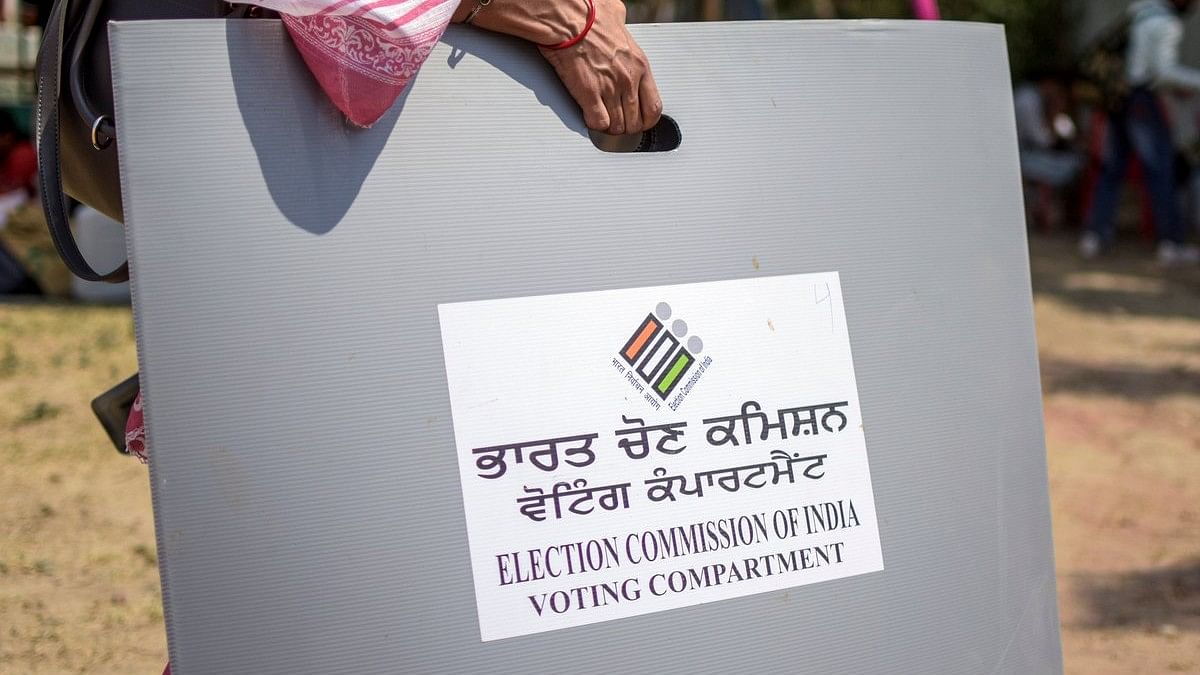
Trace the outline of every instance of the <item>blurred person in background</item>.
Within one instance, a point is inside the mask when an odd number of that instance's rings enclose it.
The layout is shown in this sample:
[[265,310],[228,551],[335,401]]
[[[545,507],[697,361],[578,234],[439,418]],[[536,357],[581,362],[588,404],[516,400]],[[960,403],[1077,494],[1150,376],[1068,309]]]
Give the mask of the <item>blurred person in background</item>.
[[70,286],[70,276],[59,260],[50,238],[39,203],[35,200],[37,165],[36,150],[12,114],[0,108],[0,295],[21,294],[67,296]]
[[35,194],[35,178],[37,171],[37,158],[33,145],[20,128],[12,114],[5,110],[0,110],[0,201],[6,204],[11,200],[17,202],[11,206],[19,205]]
[[1076,145],[1077,128],[1071,113],[1070,75],[1042,71],[1014,89],[1014,102],[1022,178],[1025,186],[1025,201],[1029,221],[1041,230],[1057,229],[1062,223],[1068,191],[1075,183],[1083,164],[1081,155]]
[[1194,236],[1200,236],[1200,97],[1172,97],[1166,100],[1177,151],[1176,167],[1177,193],[1183,220],[1183,227]]
[[1184,34],[1182,16],[1192,8],[1194,0],[1136,0],[1129,7],[1128,43],[1125,52],[1124,76],[1129,90],[1110,115],[1102,171],[1088,218],[1088,229],[1080,241],[1080,253],[1087,258],[1093,258],[1112,244],[1115,236],[1115,216],[1131,152],[1135,153],[1142,163],[1149,190],[1151,206],[1158,231],[1158,260],[1164,264],[1200,261],[1200,249],[1185,244],[1186,232],[1176,201],[1175,178],[1175,150],[1170,126],[1158,93],[1165,89],[1200,92],[1200,71],[1181,65],[1178,52]]

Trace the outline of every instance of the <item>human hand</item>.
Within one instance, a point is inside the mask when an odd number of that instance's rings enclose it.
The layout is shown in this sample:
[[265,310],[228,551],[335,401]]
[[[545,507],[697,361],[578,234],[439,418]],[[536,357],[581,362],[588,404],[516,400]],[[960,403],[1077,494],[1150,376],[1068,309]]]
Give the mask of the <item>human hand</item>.
[[[589,128],[615,135],[637,133],[653,128],[661,116],[662,102],[645,54],[632,38],[625,25],[626,11],[622,0],[594,0],[596,16],[592,28],[582,40],[566,49],[548,49],[539,45],[558,43],[577,35],[586,24],[588,9],[586,0],[493,0],[490,4],[476,14],[472,24],[482,28],[512,35],[535,43],[581,108],[585,123]],[[478,5],[478,0],[462,0],[454,19],[460,22]]]

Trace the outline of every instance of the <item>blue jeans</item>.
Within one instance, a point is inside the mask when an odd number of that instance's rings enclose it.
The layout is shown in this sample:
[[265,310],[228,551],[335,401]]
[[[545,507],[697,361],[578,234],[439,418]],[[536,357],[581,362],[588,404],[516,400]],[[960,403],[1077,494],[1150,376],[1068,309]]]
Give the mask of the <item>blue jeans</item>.
[[1183,243],[1185,237],[1175,195],[1174,164],[1175,152],[1168,123],[1157,96],[1146,88],[1136,88],[1122,108],[1110,116],[1107,132],[1105,154],[1089,218],[1088,228],[1106,244],[1111,243],[1115,235],[1115,217],[1131,151],[1140,159],[1150,195],[1151,209],[1160,241]]

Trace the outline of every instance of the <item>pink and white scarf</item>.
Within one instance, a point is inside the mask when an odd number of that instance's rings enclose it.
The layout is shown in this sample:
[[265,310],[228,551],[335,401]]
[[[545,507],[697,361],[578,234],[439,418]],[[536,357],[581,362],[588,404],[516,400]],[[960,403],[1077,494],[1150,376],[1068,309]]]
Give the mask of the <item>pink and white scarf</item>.
[[366,127],[378,120],[391,106],[423,63],[444,31],[458,5],[458,0],[254,0],[255,4],[279,12],[297,48],[315,77],[332,100],[354,124]]
[[[257,0],[254,4],[279,12],[298,50],[314,76],[336,106],[356,125],[368,128],[389,109],[421,66],[444,31],[460,0]],[[127,450],[145,463],[148,459],[142,400],[139,392],[127,421],[125,438]]]

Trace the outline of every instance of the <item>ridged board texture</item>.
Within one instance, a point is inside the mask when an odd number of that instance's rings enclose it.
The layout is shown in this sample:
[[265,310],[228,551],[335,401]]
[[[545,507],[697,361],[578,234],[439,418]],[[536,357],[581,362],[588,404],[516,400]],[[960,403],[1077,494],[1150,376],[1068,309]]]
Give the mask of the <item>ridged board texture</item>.
[[[245,20],[113,24],[115,83],[142,381],[146,393],[154,503],[171,657],[176,675],[251,673],[1035,673],[1061,670],[1039,383],[1012,105],[1003,31],[992,25],[890,22],[785,22],[634,26],[684,140],[674,153],[607,154],[592,147],[573,103],[533,47],[466,29],[450,29],[396,108],[369,131],[350,128],[317,88],[278,22]],[[480,642],[436,306],[441,303],[811,272],[840,271],[860,395],[885,565],[884,572],[526,637]]]

